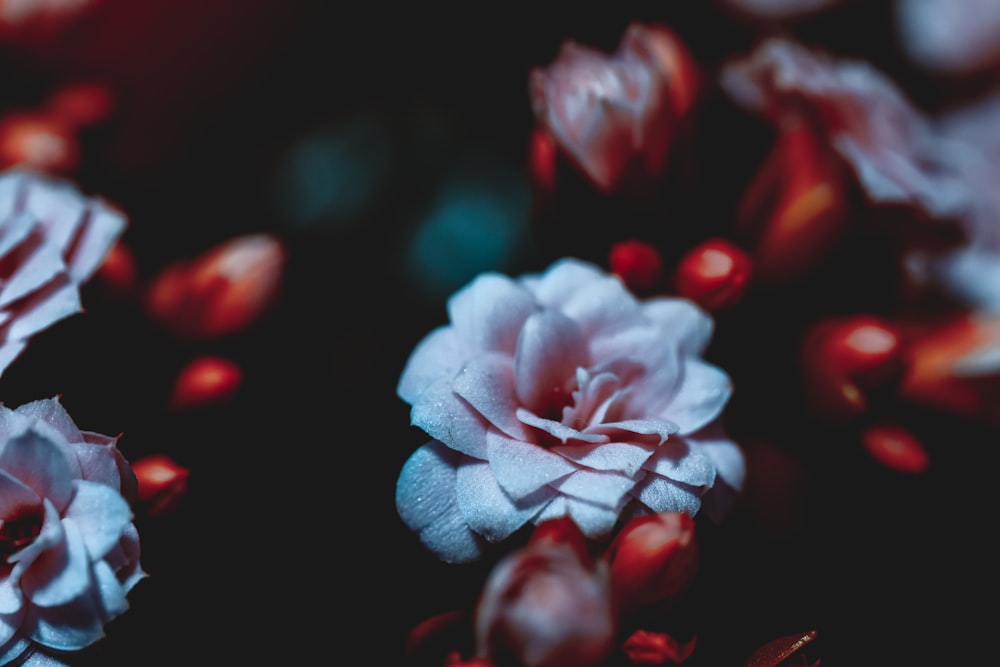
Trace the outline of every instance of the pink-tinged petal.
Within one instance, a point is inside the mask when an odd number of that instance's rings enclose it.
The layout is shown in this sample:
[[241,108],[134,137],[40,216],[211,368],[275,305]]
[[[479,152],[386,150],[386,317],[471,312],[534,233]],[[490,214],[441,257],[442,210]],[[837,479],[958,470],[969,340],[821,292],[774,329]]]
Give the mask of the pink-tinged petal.
[[34,540],[18,551],[7,558],[8,563],[14,564],[14,570],[10,576],[18,581],[37,559],[50,549],[60,549],[65,541],[65,532],[59,514],[53,505],[47,498],[43,500],[44,515],[40,531]]
[[623,504],[627,493],[635,486],[637,479],[623,475],[610,472],[601,472],[580,469],[565,478],[552,483],[554,487],[561,493],[601,506],[614,510],[616,514]]
[[58,511],[63,509],[70,502],[73,492],[72,480],[79,475],[74,461],[69,460],[65,451],[49,438],[36,431],[44,424],[37,424],[32,429],[8,439],[0,450],[0,467],[32,489],[38,495],[51,501]]
[[487,435],[487,446],[488,456],[493,473],[501,488],[515,500],[523,499],[559,478],[569,474],[578,468],[563,457],[536,445],[506,436],[498,432],[490,431]]
[[121,490],[123,482],[119,466],[111,446],[103,444],[94,444],[83,442],[75,442],[73,448],[80,466],[82,478],[92,482],[103,484],[117,491]]
[[0,468],[0,519],[14,517],[19,515],[26,511],[37,508],[41,502],[41,497],[32,489],[16,478],[12,477],[6,470]]
[[464,349],[474,353],[495,352],[510,355],[514,353],[520,331],[525,321],[538,307],[532,295],[521,286],[504,276],[492,273],[485,273],[477,277],[468,285],[450,298],[447,305],[453,328]]
[[535,520],[537,524],[549,519],[570,516],[587,538],[594,539],[603,539],[609,535],[617,522],[619,512],[617,508],[611,508],[594,504],[567,496],[560,496],[546,506]]
[[34,334],[46,329],[55,323],[83,311],[78,286],[60,279],[47,285],[41,290],[28,297],[24,303],[19,306],[19,316],[7,328],[7,339],[22,340],[28,338]]
[[693,517],[697,514],[701,506],[701,498],[693,492],[679,485],[674,481],[655,474],[648,474],[637,486],[631,494],[640,501],[643,505],[654,513],[667,512],[678,512],[685,511]]
[[24,572],[22,576],[22,590],[35,607],[56,607],[64,605],[83,595],[91,587],[90,572],[90,559],[79,527],[71,521],[63,521],[64,539],[39,555]]
[[73,521],[79,529],[87,552],[92,560],[100,559],[116,545],[124,527],[132,521],[132,514],[129,505],[117,491],[103,484],[78,479],[75,483],[76,491],[63,516],[63,522]]
[[[0,258],[4,258],[14,250],[20,248],[36,226],[37,222],[31,215],[21,212],[15,212],[0,223]],[[14,203],[0,202],[0,210],[10,211]]]
[[746,461],[742,448],[726,435],[720,423],[716,422],[695,433],[687,435],[683,438],[692,449],[700,452],[710,459],[716,470],[716,478],[720,479],[734,489],[739,489],[743,487],[746,475]]
[[540,415],[557,414],[562,408],[572,390],[576,369],[589,363],[587,342],[575,322],[557,311],[547,310],[532,314],[524,323],[518,340],[514,362],[514,380],[516,395],[524,407]]
[[79,282],[85,282],[94,275],[127,226],[127,220],[122,214],[96,200],[92,200],[82,230],[75,240],[71,254],[67,259],[71,276]]
[[579,466],[601,471],[618,472],[634,478],[639,473],[644,463],[657,449],[656,444],[643,442],[616,441],[602,444],[587,444],[559,445],[552,447],[551,451],[565,457]]
[[571,258],[562,258],[553,263],[546,271],[540,274],[531,274],[522,278],[522,282],[531,289],[539,303],[548,308],[560,309],[580,291],[589,291],[595,283],[600,282],[605,276],[594,264]]
[[517,418],[527,425],[538,429],[550,435],[562,443],[566,443],[570,440],[595,444],[609,442],[610,438],[605,435],[584,433],[572,427],[551,419],[542,418],[527,410],[519,408],[516,413]]
[[728,375],[717,367],[696,358],[686,358],[683,363],[683,378],[681,384],[665,405],[658,406],[655,411],[664,418],[677,425],[681,434],[693,433],[717,418],[732,394],[732,383]]
[[427,388],[443,379],[450,379],[460,370],[465,358],[460,354],[461,345],[453,328],[449,327],[438,327],[417,344],[406,363],[397,385],[397,396],[409,403],[416,401]]
[[42,242],[21,260],[13,276],[5,282],[0,290],[0,307],[7,308],[14,302],[41,288],[51,282],[64,273],[66,268],[63,262],[61,250],[51,243]]
[[397,481],[395,498],[397,511],[405,524],[419,536],[420,541],[443,561],[451,563],[470,562],[482,556],[486,545],[484,540],[470,529],[459,509],[456,497],[456,469],[464,457],[435,440],[415,451],[405,463]]
[[698,449],[690,446],[683,438],[673,438],[660,447],[656,453],[645,463],[644,468],[660,476],[695,487],[709,487],[714,483],[717,472],[712,460]]
[[644,303],[642,307],[645,314],[665,330],[670,330],[671,339],[675,341],[681,352],[688,355],[702,355],[707,347],[714,332],[714,321],[703,309],[687,299],[669,298],[654,298]]
[[511,358],[497,354],[491,354],[474,358],[465,365],[455,378],[452,385],[455,392],[469,403],[492,425],[512,437],[526,440],[529,436],[524,426],[517,418],[516,413],[519,406],[514,387],[513,362]]
[[486,433],[489,428],[488,423],[470,404],[454,392],[450,380],[442,380],[433,384],[415,399],[411,411],[411,424],[420,428],[433,438],[445,443],[454,450],[478,459],[486,459]]
[[83,439],[83,435],[61,403],[58,397],[39,399],[25,403],[16,408],[17,413],[34,420],[40,420],[55,428],[68,442],[77,442]]
[[657,444],[664,442],[670,436],[678,432],[679,428],[676,424],[660,419],[634,419],[600,423],[587,429],[588,433],[605,434],[615,440],[629,439],[633,436],[656,436]]
[[491,542],[498,542],[508,537],[532,519],[546,503],[550,501],[556,494],[554,490],[543,487],[539,492],[516,502],[501,489],[487,462],[467,461],[458,466],[456,478],[458,507],[471,529]]
[[129,604],[126,596],[127,590],[122,584],[110,566],[104,560],[94,563],[93,571],[96,582],[96,588],[100,596],[101,607],[104,611],[106,620],[111,620],[120,615],[129,609]]
[[558,309],[577,322],[584,335],[597,341],[642,323],[642,312],[636,300],[617,276],[609,275],[598,280],[591,281],[585,290],[576,290]]
[[87,212],[79,192],[68,182],[34,174],[23,181],[22,203],[23,209],[42,222],[46,231],[46,237],[65,251],[69,249]]
[[26,343],[19,341],[6,341],[0,344],[0,374],[9,367],[12,362],[21,354],[26,347]]

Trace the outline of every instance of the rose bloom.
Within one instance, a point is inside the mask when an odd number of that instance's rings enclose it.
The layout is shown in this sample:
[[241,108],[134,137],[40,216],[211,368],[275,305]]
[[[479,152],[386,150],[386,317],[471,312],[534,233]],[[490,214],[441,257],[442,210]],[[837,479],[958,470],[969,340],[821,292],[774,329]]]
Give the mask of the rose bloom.
[[399,397],[411,404],[411,422],[435,438],[411,454],[397,481],[396,504],[401,518],[439,558],[449,562],[471,561],[527,524],[568,515],[589,539],[609,536],[620,519],[666,511],[685,511],[694,516],[704,504],[711,518],[721,519],[741,488],[745,470],[741,449],[724,434],[720,417],[732,391],[729,375],[701,358],[715,326],[709,315],[686,299],[660,297],[638,302],[619,278],[583,261],[567,258],[557,261],[544,272],[513,279],[493,273],[482,274],[448,300],[449,323],[431,332],[413,351],[396,386]]
[[697,88],[695,65],[685,46],[673,32],[664,26],[633,23],[626,30],[617,51],[609,55],[570,41],[564,42],[555,60],[547,66],[533,68],[529,75],[530,100],[538,122],[553,136],[560,147],[597,187],[606,192],[618,191],[624,177],[636,173],[657,176],[665,165],[678,121],[692,106]]
[[0,610],[0,664],[6,664],[33,648],[59,652],[78,651],[104,637],[104,625],[128,609],[126,594],[145,574],[139,563],[139,541],[130,506],[136,495],[136,479],[117,446],[117,438],[78,429],[57,398],[31,402],[13,410],[0,405]]
[[0,375],[26,347],[29,337],[57,322],[81,311],[80,290],[82,284],[91,278],[125,227],[125,217],[98,198],[84,197],[71,183],[37,175],[27,171],[15,170],[0,173],[0,286]]

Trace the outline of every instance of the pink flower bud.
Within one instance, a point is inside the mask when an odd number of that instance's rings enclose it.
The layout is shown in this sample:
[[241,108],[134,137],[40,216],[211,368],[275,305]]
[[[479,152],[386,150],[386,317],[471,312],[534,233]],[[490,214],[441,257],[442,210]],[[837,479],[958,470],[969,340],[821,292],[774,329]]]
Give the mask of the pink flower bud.
[[651,604],[673,601],[686,591],[693,582],[698,566],[698,551],[693,518],[685,512],[664,512],[633,519],[627,523],[611,542],[604,557],[610,567],[611,584],[616,606],[620,613],[629,615]]
[[176,510],[186,493],[189,473],[188,469],[180,465],[165,454],[154,454],[138,459],[131,464],[138,483],[137,500],[144,505],[148,514],[154,517],[167,515]]
[[475,632],[478,658],[486,658],[505,663],[510,660],[521,667],[586,667],[599,665],[611,654],[616,644],[616,618],[612,612],[611,597],[606,564],[581,562],[577,548],[570,543],[556,541],[559,531],[546,528],[540,539],[509,555],[499,562],[490,573],[476,609]]
[[169,403],[170,407],[175,410],[186,410],[200,407],[224,405],[230,402],[242,381],[242,369],[234,362],[217,356],[205,355],[192,360],[181,370],[175,381]]
[[686,253],[679,262],[675,272],[674,286],[678,295],[691,299],[711,312],[731,307],[741,301],[747,290],[751,277],[752,264],[748,255],[740,248],[722,238],[714,238],[705,241]]

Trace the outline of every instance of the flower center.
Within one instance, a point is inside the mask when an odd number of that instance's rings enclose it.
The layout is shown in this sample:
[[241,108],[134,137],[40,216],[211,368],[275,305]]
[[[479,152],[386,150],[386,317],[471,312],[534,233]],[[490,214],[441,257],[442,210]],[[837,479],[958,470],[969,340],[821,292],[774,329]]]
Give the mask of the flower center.
[[42,523],[42,516],[38,513],[31,513],[22,516],[5,520],[0,523],[0,560],[5,565],[9,565],[8,558],[16,553],[29,544],[40,534]]

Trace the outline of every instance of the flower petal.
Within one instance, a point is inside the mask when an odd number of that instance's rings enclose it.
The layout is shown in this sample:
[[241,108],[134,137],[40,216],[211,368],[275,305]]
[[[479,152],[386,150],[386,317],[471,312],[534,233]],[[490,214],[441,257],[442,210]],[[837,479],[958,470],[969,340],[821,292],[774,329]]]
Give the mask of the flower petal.
[[543,486],[539,492],[515,502],[501,488],[493,475],[490,463],[468,460],[458,466],[456,481],[458,506],[470,528],[491,542],[497,542],[508,537],[532,519],[544,505],[556,495],[555,491]]
[[491,424],[514,438],[527,439],[528,435],[524,426],[516,417],[518,405],[514,385],[512,359],[496,354],[489,354],[470,360],[453,381],[453,388],[456,393],[467,401]]
[[411,353],[400,377],[397,387],[397,395],[408,403],[414,403],[427,388],[445,378],[449,379],[455,375],[462,366],[463,358],[460,353],[460,344],[453,329],[449,327],[439,327],[431,332],[421,340]]
[[448,301],[449,316],[456,335],[466,350],[482,353],[497,352],[513,356],[520,331],[526,319],[539,308],[531,294],[509,278],[495,273],[484,273],[475,278],[469,285],[454,294]]
[[396,507],[401,518],[411,530],[417,533],[421,542],[445,562],[457,563],[475,561],[484,553],[485,541],[473,532],[466,523],[458,507],[456,496],[456,470],[463,456],[437,441],[432,441],[415,451],[405,463],[397,481],[396,490]]
[[545,415],[561,409],[571,391],[576,369],[588,363],[587,343],[576,323],[558,311],[546,310],[532,315],[525,321],[518,340],[514,363],[514,381],[516,394],[523,406],[539,415]]
[[411,412],[411,423],[425,431],[429,436],[446,444],[453,449],[475,458],[486,459],[486,432],[489,426],[485,420],[470,404],[455,393],[450,379],[436,382],[430,386],[414,400]]
[[618,517],[617,510],[593,504],[564,495],[556,498],[548,505],[543,510],[535,520],[537,524],[549,519],[570,516],[587,538],[600,539],[608,536],[616,524]]
[[634,476],[639,473],[644,463],[657,449],[656,445],[650,443],[617,441],[611,442],[585,445],[579,444],[553,446],[551,451],[567,458],[579,466],[601,471],[615,471],[630,476]]
[[544,486],[578,469],[563,457],[538,446],[508,437],[498,432],[490,431],[487,435],[487,446],[488,456],[492,470],[501,488],[513,498],[519,500],[536,492]]
[[64,509],[71,499],[73,491],[72,480],[78,476],[78,470],[74,470],[75,461],[70,461],[65,450],[59,446],[49,437],[40,433],[44,424],[38,422],[30,429],[7,440],[0,451],[0,467],[32,489],[36,494],[51,501],[58,511]]
[[131,509],[123,497],[114,489],[99,483],[82,480],[76,480],[75,485],[75,493],[63,516],[64,522],[73,521],[79,528],[87,551],[91,560],[98,560],[110,551],[117,543],[125,526],[132,521]]
[[655,412],[678,426],[681,434],[691,433],[705,426],[718,416],[732,393],[732,384],[728,375],[720,369],[697,358],[686,358],[683,363],[683,379],[675,392],[662,407],[657,407]]
[[694,492],[667,478],[654,474],[650,474],[638,484],[631,494],[650,510],[654,513],[673,511],[687,511],[692,517],[696,515],[701,505],[701,500]]
[[38,556],[25,571],[22,577],[22,589],[34,607],[55,607],[64,605],[83,595],[91,586],[89,565],[90,561],[83,537],[77,525],[68,519],[62,522],[64,538]]
[[623,504],[627,494],[635,485],[637,480],[643,478],[641,472],[636,478],[605,471],[597,471],[581,469],[564,478],[553,483],[554,487],[560,492],[600,506],[611,508],[616,514]]

